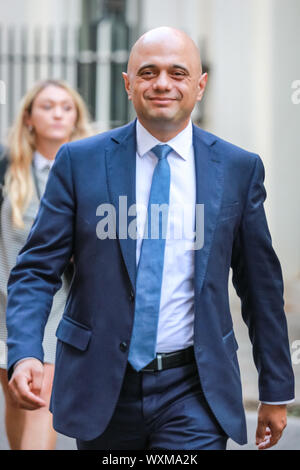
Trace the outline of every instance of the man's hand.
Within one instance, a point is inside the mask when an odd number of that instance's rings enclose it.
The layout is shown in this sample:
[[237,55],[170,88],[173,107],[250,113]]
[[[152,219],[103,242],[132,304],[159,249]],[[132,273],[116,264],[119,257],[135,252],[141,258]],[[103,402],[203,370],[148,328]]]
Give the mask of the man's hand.
[[16,367],[9,383],[9,389],[19,407],[29,410],[34,410],[46,406],[46,403],[40,396],[43,381],[44,369],[43,364],[37,359],[28,359],[19,363]]
[[282,435],[283,431],[286,426],[287,420],[287,414],[286,405],[276,405],[260,404],[258,410],[258,423],[256,433],[256,445],[258,446],[258,450],[263,450],[269,448],[273,446],[278,442]]

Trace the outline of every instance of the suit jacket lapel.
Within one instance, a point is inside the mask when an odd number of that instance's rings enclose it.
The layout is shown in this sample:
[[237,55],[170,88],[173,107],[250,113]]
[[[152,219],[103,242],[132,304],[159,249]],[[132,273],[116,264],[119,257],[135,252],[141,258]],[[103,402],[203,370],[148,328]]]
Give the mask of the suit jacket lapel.
[[135,121],[115,134],[112,138],[111,146],[106,151],[106,161],[108,185],[111,202],[115,208],[116,212],[116,231],[123,257],[133,289],[135,291],[136,271],[136,240],[128,235],[128,225],[137,217],[134,215],[128,216],[128,210],[132,205],[136,204],[136,130]]
[[203,131],[195,126],[193,126],[193,139],[195,158],[196,180],[196,204],[204,204],[204,226],[197,228],[204,231],[204,238],[203,247],[195,251],[195,297],[199,296],[202,288],[206,272],[207,265],[217,219],[221,204],[223,192],[223,163],[222,156],[215,152],[213,145],[216,140],[214,136]]

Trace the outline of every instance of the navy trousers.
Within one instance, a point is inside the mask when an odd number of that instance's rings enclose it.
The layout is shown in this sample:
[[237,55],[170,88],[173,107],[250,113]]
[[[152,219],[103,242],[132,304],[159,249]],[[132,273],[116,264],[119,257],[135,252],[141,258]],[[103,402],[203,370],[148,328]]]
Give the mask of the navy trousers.
[[147,449],[180,450],[225,450],[228,437],[217,422],[206,401],[201,388],[196,365],[194,362],[188,365],[156,372],[136,372],[128,365],[118,402],[110,423],[102,435],[91,441],[77,440],[77,446],[79,450],[143,450]]

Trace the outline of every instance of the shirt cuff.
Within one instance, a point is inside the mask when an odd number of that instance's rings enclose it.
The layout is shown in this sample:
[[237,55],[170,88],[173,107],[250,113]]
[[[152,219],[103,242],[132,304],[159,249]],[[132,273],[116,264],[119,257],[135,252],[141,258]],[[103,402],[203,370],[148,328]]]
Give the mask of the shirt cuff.
[[293,399],[288,401],[272,402],[268,402],[264,401],[260,402],[263,404],[274,405],[282,405],[291,403],[295,401],[295,399]]

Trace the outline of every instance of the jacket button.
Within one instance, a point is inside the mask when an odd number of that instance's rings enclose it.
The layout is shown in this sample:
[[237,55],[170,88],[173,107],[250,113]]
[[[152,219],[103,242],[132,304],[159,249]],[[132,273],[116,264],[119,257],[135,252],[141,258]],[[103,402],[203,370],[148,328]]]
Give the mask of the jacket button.
[[133,302],[135,297],[134,294],[134,293],[132,290],[130,293],[130,298],[131,302]]
[[126,352],[128,346],[127,342],[123,341],[125,342],[121,342],[120,345],[120,349],[122,352]]

